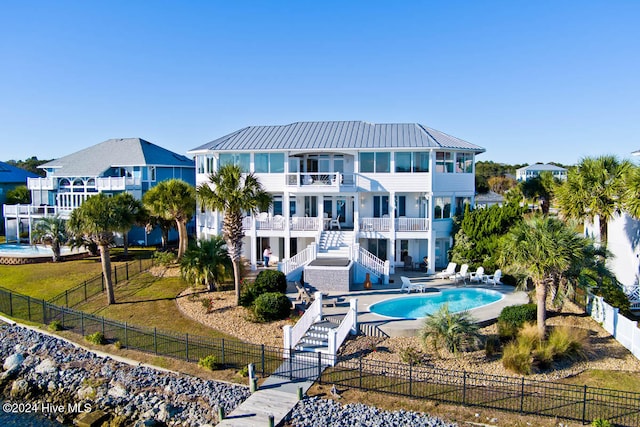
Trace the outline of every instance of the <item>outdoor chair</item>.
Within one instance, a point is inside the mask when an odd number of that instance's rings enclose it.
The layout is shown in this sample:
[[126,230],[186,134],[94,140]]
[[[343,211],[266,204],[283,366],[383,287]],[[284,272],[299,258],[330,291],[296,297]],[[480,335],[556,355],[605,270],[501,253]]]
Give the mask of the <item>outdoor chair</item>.
[[403,267],[405,271],[410,270],[413,268],[413,260],[411,256],[409,255],[405,255],[404,260],[404,267]]
[[484,276],[485,278],[484,272],[484,268],[485,267],[479,266],[475,272],[470,273],[469,277],[469,281],[472,283],[477,282],[479,283],[484,281]]
[[437,278],[441,278],[442,279],[447,278],[455,274],[455,270],[458,264],[454,262],[450,262],[445,270],[435,274],[436,279]]
[[300,283],[301,282],[296,282],[295,286],[298,292],[296,297],[296,301],[300,301],[302,303],[309,305],[313,302],[314,298],[312,296]]
[[499,284],[501,284],[500,280],[502,276],[502,271],[499,269],[495,271],[493,275],[491,275],[485,276],[485,283],[489,284],[493,284],[495,286]]
[[400,289],[401,292],[406,290],[407,294],[414,290],[417,291],[424,292],[425,288],[423,284],[413,283],[411,282],[409,278],[405,276],[401,276],[402,285]]
[[455,282],[456,283],[461,282],[466,283],[466,280],[468,276],[468,263],[467,265],[466,263],[461,265],[461,267],[460,271],[449,276],[449,279]]

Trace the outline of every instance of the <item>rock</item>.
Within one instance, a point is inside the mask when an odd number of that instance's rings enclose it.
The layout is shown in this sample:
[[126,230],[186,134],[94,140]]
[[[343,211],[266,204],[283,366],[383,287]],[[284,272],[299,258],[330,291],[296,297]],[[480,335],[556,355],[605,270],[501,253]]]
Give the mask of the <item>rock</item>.
[[12,387],[10,391],[10,396],[13,398],[19,398],[26,397],[30,390],[30,386],[28,381],[24,379],[18,379],[13,382]]
[[39,363],[35,368],[35,372],[38,374],[49,374],[57,372],[58,368],[57,364],[52,360],[50,359],[45,359]]
[[20,353],[15,353],[6,358],[3,364],[3,369],[6,371],[10,371],[12,370],[20,367],[24,361],[24,356]]
[[112,386],[109,390],[107,394],[115,398],[126,398],[128,395],[126,388],[125,388],[121,385],[117,383],[116,384]]
[[81,387],[77,392],[78,399],[83,400],[90,399],[94,397],[96,393],[95,389],[93,387],[89,386],[84,386],[86,387]]

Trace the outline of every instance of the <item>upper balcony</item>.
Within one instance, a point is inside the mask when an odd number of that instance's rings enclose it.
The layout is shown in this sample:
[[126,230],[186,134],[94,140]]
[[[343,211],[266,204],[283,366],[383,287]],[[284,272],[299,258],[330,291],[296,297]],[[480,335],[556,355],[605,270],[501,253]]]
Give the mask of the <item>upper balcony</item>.
[[[429,218],[416,218],[402,217],[400,218],[395,218],[394,227],[396,232],[423,232],[429,230]],[[360,218],[359,227],[361,231],[383,232],[387,232],[391,231],[391,218],[385,217],[381,218]]]
[[128,189],[136,188],[141,186],[141,179],[132,177],[100,177],[96,179],[96,189],[99,191],[122,191]]
[[298,191],[307,192],[311,193],[320,191],[325,192],[333,192],[338,193],[344,190],[354,190],[356,185],[354,174],[346,174],[338,172],[304,172],[302,173],[287,173],[285,176],[286,187],[290,190],[294,188]]
[[52,190],[56,189],[56,179],[49,177],[43,177],[39,178],[27,178],[27,186],[29,190]]

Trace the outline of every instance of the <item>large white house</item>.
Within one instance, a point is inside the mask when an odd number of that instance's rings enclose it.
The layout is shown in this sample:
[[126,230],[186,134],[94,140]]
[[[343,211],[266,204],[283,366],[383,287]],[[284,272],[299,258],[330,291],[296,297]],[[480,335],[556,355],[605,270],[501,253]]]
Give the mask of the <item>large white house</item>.
[[[240,165],[246,172],[254,172],[264,186],[273,196],[273,204],[270,210],[257,216],[245,218],[245,256],[255,268],[262,259],[263,248],[270,246],[274,259],[283,262],[280,267],[287,272],[322,255],[353,259],[364,265],[378,265],[385,269],[378,278],[405,264],[405,256],[409,255],[417,267],[427,256],[430,270],[446,265],[451,242],[452,217],[467,204],[472,204],[474,195],[474,159],[485,149],[460,139],[416,123],[402,124],[377,124],[359,121],[332,121],[328,122],[298,122],[287,125],[247,127],[188,151],[196,160],[196,185],[208,182],[208,176],[222,165],[232,163]],[[204,211],[196,215],[198,238],[220,234],[223,216],[221,212]]]
[[543,172],[550,172],[553,176],[553,177],[563,181],[567,179],[567,169],[551,164],[546,164],[536,163],[538,164],[531,165],[517,169],[516,172],[516,180],[519,182],[523,181],[527,181],[531,179],[536,178]]

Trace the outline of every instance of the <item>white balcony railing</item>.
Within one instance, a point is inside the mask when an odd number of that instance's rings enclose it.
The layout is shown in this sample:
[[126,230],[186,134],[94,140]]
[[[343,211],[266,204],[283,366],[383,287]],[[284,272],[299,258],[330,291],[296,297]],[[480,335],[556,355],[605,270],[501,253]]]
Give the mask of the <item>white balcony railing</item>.
[[316,217],[294,217],[290,219],[290,229],[296,231],[314,231],[319,230],[320,224],[320,218]]
[[3,212],[4,216],[10,218],[35,216],[33,217],[43,217],[59,215],[63,216],[69,212],[70,210],[55,206],[43,205],[42,206],[36,205],[5,205],[3,207]]
[[42,178],[27,178],[27,186],[29,190],[55,190],[55,182],[54,178],[50,177],[44,177]]
[[360,226],[360,230],[365,231],[373,231],[386,232],[390,231],[390,218],[361,218],[359,226]]
[[132,177],[100,177],[96,179],[96,188],[100,191],[113,191],[129,189],[129,188],[141,186],[141,179]]
[[428,218],[397,218],[395,221],[396,227],[396,231],[429,231],[429,223]]
[[273,217],[268,217],[264,219],[256,219],[256,230],[285,230],[285,218],[279,215],[277,215]]
[[354,174],[345,174],[338,172],[310,172],[308,173],[290,173],[285,176],[285,181],[287,186],[306,187],[332,187],[338,189],[345,186],[352,187],[355,185],[355,178]]
[[[320,229],[320,224],[321,218],[315,217],[294,217],[289,219],[289,229],[293,231],[316,231]],[[286,221],[284,217],[277,215],[277,216],[258,219],[255,222],[257,230],[285,230]],[[253,224],[253,217],[243,217],[243,229],[246,231],[252,230]]]

